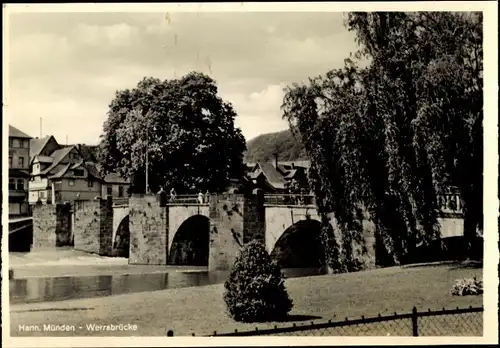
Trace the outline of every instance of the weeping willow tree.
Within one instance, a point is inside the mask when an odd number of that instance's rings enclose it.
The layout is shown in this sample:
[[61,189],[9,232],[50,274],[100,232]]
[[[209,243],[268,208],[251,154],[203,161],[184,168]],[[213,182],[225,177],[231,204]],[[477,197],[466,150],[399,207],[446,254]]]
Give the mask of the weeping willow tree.
[[[324,220],[324,238],[329,266],[340,271],[349,271],[359,269],[363,238],[360,211],[367,211],[376,227],[376,238],[381,243],[386,264],[406,263],[417,246],[427,245],[440,238],[437,197],[445,187],[456,186],[460,190],[465,218],[465,238],[470,242],[482,228],[482,16],[476,13],[377,13],[348,13],[346,27],[355,32],[360,49],[351,59],[346,59],[344,67],[310,79],[307,84],[288,86],[282,106],[283,117],[287,119],[293,132],[301,138],[311,162],[309,181],[317,197],[318,209]],[[332,232],[332,218],[337,234]]]

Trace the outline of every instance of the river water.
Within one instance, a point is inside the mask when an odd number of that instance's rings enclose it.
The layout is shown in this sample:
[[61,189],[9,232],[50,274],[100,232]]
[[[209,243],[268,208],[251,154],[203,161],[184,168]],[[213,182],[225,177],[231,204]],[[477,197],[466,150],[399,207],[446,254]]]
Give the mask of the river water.
[[[175,271],[160,273],[113,275],[52,277],[16,279],[9,280],[9,294],[11,304],[45,302],[109,296],[129,293],[133,293],[199,286],[224,283],[228,276],[228,272],[216,272],[200,271],[184,272]],[[301,269],[283,269],[284,276],[290,278],[323,274],[322,270],[303,268]]]

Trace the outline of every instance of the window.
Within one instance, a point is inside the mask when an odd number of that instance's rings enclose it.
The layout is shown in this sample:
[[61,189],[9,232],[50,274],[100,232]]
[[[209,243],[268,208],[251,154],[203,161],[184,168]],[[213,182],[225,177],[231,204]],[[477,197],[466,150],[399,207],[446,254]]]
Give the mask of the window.
[[107,195],[112,195],[112,185],[107,185]]
[[20,146],[20,140],[18,139],[13,139],[13,142],[12,147],[19,148]]
[[88,181],[88,187],[91,188],[93,187],[93,181],[94,180],[90,179]]
[[18,179],[17,182],[17,190],[24,190],[24,180],[22,179]]
[[25,148],[29,148],[29,140],[28,139],[24,139],[23,141],[24,145],[23,147]]
[[45,193],[47,192],[43,191],[40,191],[39,194],[39,198],[44,199],[45,197]]
[[18,160],[18,168],[24,168],[24,157],[19,157]]
[[119,186],[119,190],[118,195],[119,197],[123,197],[124,189],[123,191],[123,186]]
[[69,186],[74,186],[75,184],[74,180],[72,179],[70,179],[68,183]]
[[80,169],[77,169],[73,170],[74,177],[75,176],[84,176],[84,170]]
[[13,179],[9,179],[9,190],[15,190],[16,188],[15,180]]
[[12,156],[9,156],[9,168],[12,168],[12,160],[13,160]]
[[13,147],[13,139],[11,138],[9,138],[9,147]]

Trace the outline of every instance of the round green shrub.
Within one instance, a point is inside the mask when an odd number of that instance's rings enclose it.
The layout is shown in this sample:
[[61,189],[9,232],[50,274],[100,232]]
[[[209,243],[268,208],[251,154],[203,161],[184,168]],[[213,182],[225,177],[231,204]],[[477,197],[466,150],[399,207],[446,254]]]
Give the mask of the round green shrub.
[[286,316],[293,306],[293,302],[289,297],[284,284],[284,277],[278,264],[274,261],[266,250],[263,244],[257,241],[252,241],[244,246],[237,257],[225,285],[224,300],[230,315],[234,320],[242,322],[261,322],[278,320]]

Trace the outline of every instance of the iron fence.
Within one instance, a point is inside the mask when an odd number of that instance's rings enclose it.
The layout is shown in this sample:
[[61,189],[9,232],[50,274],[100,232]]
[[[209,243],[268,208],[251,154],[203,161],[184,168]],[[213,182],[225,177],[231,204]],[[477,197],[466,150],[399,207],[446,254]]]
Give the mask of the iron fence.
[[[425,311],[419,312],[415,306],[410,313],[383,316],[379,315],[375,317],[354,319],[347,318],[343,321],[312,322],[304,324],[293,323],[292,325],[268,328],[257,328],[248,331],[216,332],[206,336],[210,337],[233,336],[483,336],[483,307],[476,307],[449,309],[444,309],[437,311]],[[170,329],[166,336],[174,336],[174,332]]]
[[316,203],[314,195],[298,194],[265,194],[264,197],[264,204],[275,205],[293,205],[300,206],[315,205]]

